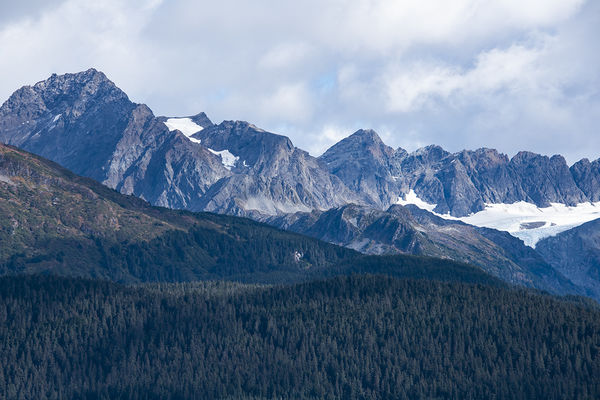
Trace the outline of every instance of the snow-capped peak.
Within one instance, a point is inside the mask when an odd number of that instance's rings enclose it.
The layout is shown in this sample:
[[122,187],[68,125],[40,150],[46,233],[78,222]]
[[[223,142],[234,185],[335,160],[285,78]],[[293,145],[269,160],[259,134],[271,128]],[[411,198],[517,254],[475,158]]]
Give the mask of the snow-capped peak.
[[192,135],[202,130],[204,128],[194,122],[189,118],[168,118],[164,123],[170,131],[179,130],[193,142],[200,143],[198,139],[191,138]]

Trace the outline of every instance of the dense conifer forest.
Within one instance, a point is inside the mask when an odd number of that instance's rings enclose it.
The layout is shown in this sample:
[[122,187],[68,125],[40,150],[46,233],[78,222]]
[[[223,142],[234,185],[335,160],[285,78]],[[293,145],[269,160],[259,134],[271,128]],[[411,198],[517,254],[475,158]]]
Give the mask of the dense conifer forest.
[[473,283],[407,279],[368,275],[351,275],[289,286],[258,286],[221,282],[127,286],[100,281],[46,276],[16,276],[0,278],[0,399],[87,399],[284,398],[304,399],[441,398],[551,399],[600,397],[600,311],[593,303],[577,298],[558,298],[532,291]]

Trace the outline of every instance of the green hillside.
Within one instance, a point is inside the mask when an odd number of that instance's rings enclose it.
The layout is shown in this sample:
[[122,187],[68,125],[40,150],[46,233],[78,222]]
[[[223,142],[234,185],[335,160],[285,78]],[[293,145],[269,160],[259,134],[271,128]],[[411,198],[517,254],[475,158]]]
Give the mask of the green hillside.
[[54,163],[11,147],[0,145],[0,260],[0,273],[44,273],[105,278],[122,282],[155,281],[180,281],[217,278],[273,282],[299,280],[311,269],[325,267],[345,259],[356,257],[358,253],[296,234],[289,233],[246,219],[203,213],[193,213],[153,207],[141,200],[130,196],[124,196],[89,179],[78,177]]

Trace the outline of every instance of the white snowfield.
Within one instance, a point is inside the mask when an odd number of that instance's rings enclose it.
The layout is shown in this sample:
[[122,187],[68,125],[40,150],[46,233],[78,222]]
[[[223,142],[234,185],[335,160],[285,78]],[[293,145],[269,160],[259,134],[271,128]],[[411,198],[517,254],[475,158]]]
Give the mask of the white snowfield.
[[200,140],[195,139],[190,137],[194,134],[202,130],[204,128],[199,125],[195,123],[189,118],[168,118],[164,123],[170,131],[179,130],[192,141],[196,143],[200,143]]
[[[438,204],[430,204],[420,199],[412,189],[405,195],[405,199],[399,198],[397,204],[404,205],[412,204],[422,209],[432,212]],[[435,214],[441,216],[440,214],[434,213]]]
[[[179,130],[191,141],[195,143],[201,143],[201,140],[190,137],[194,134],[202,130],[204,128],[195,123],[189,118],[169,118],[164,123],[170,131]],[[229,171],[236,164],[240,157],[233,154],[228,150],[216,151],[207,147],[207,149],[215,155],[219,155],[223,164]]]
[[228,170],[232,170],[230,169],[235,166],[240,157],[238,156],[233,155],[230,151],[226,149],[221,151],[216,151],[212,149],[208,148],[209,151],[216,155],[220,156],[223,164]]
[[[508,232],[512,235],[523,240],[526,245],[534,248],[540,240],[557,234],[596,219],[600,218],[600,202],[592,203],[582,203],[575,206],[568,206],[558,203],[553,203],[548,207],[542,208],[530,203],[522,201],[511,204],[487,204],[485,209],[465,217],[458,218],[445,214],[435,214],[445,219],[458,220],[475,226],[491,228]],[[412,189],[405,197],[398,200],[399,205],[413,204],[418,207],[432,212],[436,205],[427,203],[419,198]]]

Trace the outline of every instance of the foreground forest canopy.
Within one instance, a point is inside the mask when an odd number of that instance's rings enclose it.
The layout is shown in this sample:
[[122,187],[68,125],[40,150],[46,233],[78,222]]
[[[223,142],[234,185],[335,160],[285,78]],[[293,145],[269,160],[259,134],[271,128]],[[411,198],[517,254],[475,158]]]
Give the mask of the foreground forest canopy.
[[254,398],[357,398],[547,398],[600,398],[600,312],[594,304],[578,298],[562,299],[535,292],[488,285],[406,279],[367,275],[357,275],[282,287],[253,286],[222,282],[179,284],[156,284],[133,287],[82,279],[34,276],[5,277],[0,279],[0,397],[8,399],[35,399],[90,398],[99,399]]

